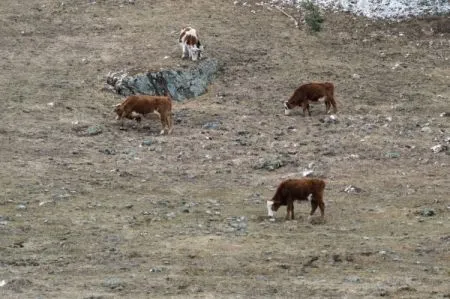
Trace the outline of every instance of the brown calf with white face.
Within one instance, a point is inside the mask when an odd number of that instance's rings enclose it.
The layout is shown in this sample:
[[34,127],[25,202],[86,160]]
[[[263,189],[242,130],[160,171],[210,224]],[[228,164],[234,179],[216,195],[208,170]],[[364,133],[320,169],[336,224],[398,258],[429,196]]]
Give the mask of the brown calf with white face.
[[336,113],[337,109],[336,103],[334,97],[334,87],[333,83],[327,82],[323,83],[310,83],[304,84],[297,88],[294,93],[289,100],[284,103],[285,115],[289,115],[291,110],[297,106],[302,107],[304,115],[306,115],[306,111],[308,111],[308,115],[311,116],[309,105],[311,103],[324,101],[326,106],[326,113],[328,114],[332,105],[333,109],[333,112]]
[[118,120],[122,119],[122,127],[124,118],[130,119],[134,119],[140,122],[141,116],[145,116],[146,114],[153,113],[159,115],[161,121],[162,127],[161,135],[165,133],[169,134],[173,131],[172,110],[172,102],[170,96],[159,96],[137,95],[133,95],[127,97],[125,101],[119,104],[117,104],[114,110],[116,112]]
[[314,214],[318,206],[319,207],[322,219],[324,216],[325,205],[323,199],[323,195],[325,187],[325,181],[320,179],[308,178],[301,179],[289,179],[282,182],[278,187],[275,194],[272,199],[267,201],[268,216],[273,217],[275,212],[282,206],[287,205],[287,211],[286,220],[294,219],[294,200],[305,201],[311,198],[311,208],[310,217]]

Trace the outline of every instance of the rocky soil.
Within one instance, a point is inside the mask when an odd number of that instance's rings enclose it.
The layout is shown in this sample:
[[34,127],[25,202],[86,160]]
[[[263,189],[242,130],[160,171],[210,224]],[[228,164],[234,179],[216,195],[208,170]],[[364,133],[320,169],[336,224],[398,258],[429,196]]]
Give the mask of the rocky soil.
[[[450,294],[449,154],[450,140],[449,36],[447,16],[416,19],[397,23],[375,21],[342,13],[326,13],[323,32],[311,35],[302,23],[299,29],[280,11],[249,0],[245,5],[231,1],[187,1],[182,10],[178,1],[21,1],[3,0],[0,4],[1,23],[0,30],[0,86],[3,92],[2,126],[0,130],[0,298],[8,298],[372,298],[448,298]],[[172,136],[159,136],[160,124],[156,116],[139,124],[129,121],[122,131],[111,108],[123,98],[103,88],[109,73],[120,70],[134,72],[191,67],[194,62],[180,60],[181,50],[177,43],[179,28],[188,24],[198,29],[209,59],[216,59],[223,66],[205,95],[174,103],[175,128]],[[307,175],[326,179],[326,223],[308,222],[308,203],[296,204],[296,221],[284,221],[283,207],[273,223],[267,217],[265,202],[283,179]],[[282,104],[300,83],[324,80],[335,82],[339,113],[334,117],[324,115],[324,105],[313,105],[311,119],[299,112],[284,117]],[[300,12],[286,7],[289,14],[298,16]]]

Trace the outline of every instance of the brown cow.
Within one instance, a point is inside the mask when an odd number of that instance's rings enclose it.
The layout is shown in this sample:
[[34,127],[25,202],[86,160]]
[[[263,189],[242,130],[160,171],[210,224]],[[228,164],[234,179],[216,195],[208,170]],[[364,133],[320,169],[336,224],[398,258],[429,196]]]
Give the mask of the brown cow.
[[333,106],[333,112],[336,113],[337,109],[336,103],[334,97],[334,87],[333,83],[327,82],[323,83],[310,83],[304,84],[297,88],[294,93],[289,100],[284,103],[285,115],[290,115],[290,110],[297,106],[302,107],[305,116],[307,110],[310,117],[311,115],[309,104],[313,102],[319,102],[324,101],[326,106],[326,113],[328,114],[330,110],[331,106]]
[[117,104],[114,110],[117,114],[117,119],[122,121],[122,127],[124,118],[130,119],[134,119],[140,123],[141,117],[147,114],[152,113],[159,115],[161,121],[162,127],[161,135],[165,133],[169,134],[173,131],[172,112],[172,102],[170,96],[159,96],[137,95],[133,95],[127,97],[125,101],[119,104]]
[[311,199],[311,210],[310,215],[311,217],[319,206],[321,218],[324,218],[325,205],[323,199],[323,195],[326,182],[320,179],[308,178],[304,178],[302,179],[289,179],[282,182],[278,187],[275,194],[272,199],[267,201],[268,216],[273,217],[278,208],[283,205],[287,205],[287,211],[286,220],[294,219],[294,201],[297,200],[301,201]]

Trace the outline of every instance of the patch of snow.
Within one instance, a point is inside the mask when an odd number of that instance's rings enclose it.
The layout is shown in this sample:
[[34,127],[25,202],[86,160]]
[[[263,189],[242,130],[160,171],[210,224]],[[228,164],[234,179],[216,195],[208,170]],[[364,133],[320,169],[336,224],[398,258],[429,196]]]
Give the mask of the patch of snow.
[[[375,19],[401,19],[416,16],[450,13],[450,1],[446,0],[310,0],[320,7],[325,9],[340,10],[345,11]],[[302,1],[296,0],[270,0],[270,4],[282,4],[293,5],[300,7]]]

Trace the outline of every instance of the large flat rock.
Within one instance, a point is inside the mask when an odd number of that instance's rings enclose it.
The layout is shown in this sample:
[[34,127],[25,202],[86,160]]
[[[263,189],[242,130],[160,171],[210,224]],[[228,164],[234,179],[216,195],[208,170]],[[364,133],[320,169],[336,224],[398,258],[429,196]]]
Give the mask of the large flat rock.
[[107,84],[116,92],[124,96],[128,96],[134,94],[159,95],[164,95],[166,85],[173,99],[179,101],[199,96],[206,93],[208,85],[212,82],[219,69],[219,62],[215,59],[206,59],[188,68],[173,70],[164,70],[156,72],[149,72],[133,75],[128,74],[126,71],[112,72],[107,76]]

